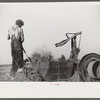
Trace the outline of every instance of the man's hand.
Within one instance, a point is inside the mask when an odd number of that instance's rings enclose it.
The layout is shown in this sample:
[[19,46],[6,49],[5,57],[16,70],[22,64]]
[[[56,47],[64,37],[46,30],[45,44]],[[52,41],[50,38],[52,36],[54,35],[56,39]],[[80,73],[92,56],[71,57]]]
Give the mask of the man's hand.
[[7,38],[9,41],[10,38],[10,34],[8,34]]

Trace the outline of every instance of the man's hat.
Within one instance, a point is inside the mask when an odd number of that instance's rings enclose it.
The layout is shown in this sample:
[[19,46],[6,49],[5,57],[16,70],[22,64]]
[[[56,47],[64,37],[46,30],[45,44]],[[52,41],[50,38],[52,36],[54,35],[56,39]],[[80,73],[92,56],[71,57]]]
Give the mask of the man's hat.
[[19,20],[16,20],[16,25],[22,25],[23,27],[24,23],[21,19],[17,19]]

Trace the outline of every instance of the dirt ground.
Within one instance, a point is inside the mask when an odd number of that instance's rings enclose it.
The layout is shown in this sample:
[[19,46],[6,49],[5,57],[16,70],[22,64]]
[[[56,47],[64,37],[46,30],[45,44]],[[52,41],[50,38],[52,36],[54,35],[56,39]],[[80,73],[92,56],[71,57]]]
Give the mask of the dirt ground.
[[[15,79],[13,80],[11,80],[9,76],[10,74],[11,65],[3,65],[1,66],[0,67],[0,81],[4,82],[2,81],[6,82],[7,80],[7,82],[12,81],[17,82],[15,81],[22,82],[29,82],[30,81],[23,72],[19,73],[17,73],[17,75]],[[69,79],[63,80],[57,80],[60,81],[73,82],[81,82],[82,81],[77,71],[76,71],[74,75]]]

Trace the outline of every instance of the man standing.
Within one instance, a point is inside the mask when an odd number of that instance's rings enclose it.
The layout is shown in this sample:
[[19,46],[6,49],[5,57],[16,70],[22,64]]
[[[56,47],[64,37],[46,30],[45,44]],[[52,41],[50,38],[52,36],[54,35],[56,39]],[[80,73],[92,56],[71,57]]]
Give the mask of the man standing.
[[13,80],[15,78],[17,70],[18,72],[22,71],[23,65],[23,48],[22,43],[24,42],[24,38],[23,29],[21,28],[24,24],[24,22],[20,19],[15,21],[17,22],[15,23],[16,25],[12,27],[8,30],[8,40],[11,39],[11,48],[12,62],[12,66],[10,74],[10,76]]

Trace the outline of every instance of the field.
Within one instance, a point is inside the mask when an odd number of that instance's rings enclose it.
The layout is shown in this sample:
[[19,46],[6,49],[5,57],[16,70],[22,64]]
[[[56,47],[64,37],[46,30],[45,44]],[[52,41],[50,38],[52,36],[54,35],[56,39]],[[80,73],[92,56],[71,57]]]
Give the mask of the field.
[[8,81],[10,79],[8,77],[10,73],[11,65],[10,64],[8,65],[0,65],[0,81]]
[[[59,69],[63,71],[60,72],[59,70],[56,65],[57,65],[57,61],[56,63],[54,62],[50,64],[53,64],[51,66],[53,67],[47,66],[45,65],[47,64],[42,63],[40,68],[39,69],[40,72],[45,80],[46,81],[51,82],[58,81],[73,82],[77,82],[81,81],[80,77],[77,71],[76,71],[74,75],[70,78],[70,74],[71,74],[69,70],[71,69],[69,68],[66,69],[66,68]],[[0,81],[12,81],[10,78],[9,77],[11,66],[12,65],[0,65]],[[18,73],[16,79],[14,80],[13,81],[19,81],[23,82],[26,81],[24,82],[28,81],[26,82],[32,81],[27,78],[26,77],[25,73],[21,72],[23,73]],[[29,65],[31,64],[27,65],[25,66],[31,66]],[[56,66],[53,66],[54,65]]]

